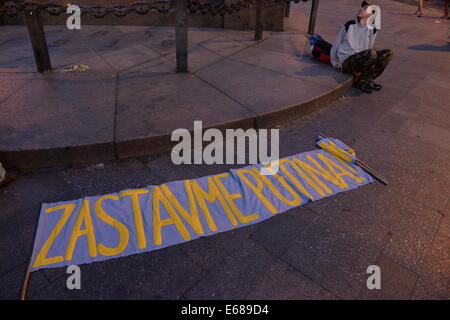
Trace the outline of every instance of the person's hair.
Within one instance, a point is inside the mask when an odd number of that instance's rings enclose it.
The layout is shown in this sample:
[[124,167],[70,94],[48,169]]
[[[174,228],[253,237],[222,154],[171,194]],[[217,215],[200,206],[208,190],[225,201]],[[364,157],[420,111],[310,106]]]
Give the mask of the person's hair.
[[[363,8],[366,6],[371,5],[366,1],[362,1],[361,6]],[[358,15],[357,20],[358,24],[359,23],[361,19]]]

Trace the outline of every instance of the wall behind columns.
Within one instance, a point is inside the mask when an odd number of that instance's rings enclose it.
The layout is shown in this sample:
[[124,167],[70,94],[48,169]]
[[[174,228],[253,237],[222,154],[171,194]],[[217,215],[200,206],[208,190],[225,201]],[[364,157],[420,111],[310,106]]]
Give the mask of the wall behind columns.
[[[277,3],[273,2],[273,0],[263,1],[263,26],[264,30],[283,31],[284,9],[285,6],[283,2]],[[231,29],[254,29],[255,25],[256,9],[256,3],[254,2],[250,7],[242,9],[238,12],[231,15],[226,15],[224,18],[224,27]],[[223,0],[227,3],[232,3],[236,2],[236,0]]]
[[[253,7],[241,9],[240,11],[231,15],[228,14],[223,17],[220,15],[213,16],[209,14],[203,15],[201,13],[191,14],[189,18],[189,27],[205,27],[239,29],[253,29],[255,24],[255,3]],[[153,12],[146,15],[128,14],[126,17],[120,18],[113,15],[109,15],[103,18],[95,18],[91,15],[86,15],[82,17],[82,24],[93,25],[136,25],[159,26],[173,26],[175,21],[173,12],[165,14],[161,14],[157,12]],[[283,30],[284,8],[284,3],[275,3],[270,0],[264,2],[263,23],[265,30]],[[107,5],[118,4],[132,4],[137,0],[117,0],[113,2],[110,0],[54,0],[55,3],[65,5],[69,3],[76,4],[80,4],[84,6],[91,6],[99,4]],[[43,14],[44,24],[48,25],[57,24],[66,24],[67,14],[62,14],[58,17],[54,17],[47,14]],[[8,17],[3,17],[4,24],[10,24],[15,25],[20,24],[24,24],[23,15],[19,14],[18,16],[12,18]],[[238,0],[200,0],[205,2],[208,1],[214,3],[234,3]],[[51,0],[36,0],[40,3],[51,3]],[[23,2],[22,0],[15,0],[16,3]],[[6,0],[0,0],[0,4]]]

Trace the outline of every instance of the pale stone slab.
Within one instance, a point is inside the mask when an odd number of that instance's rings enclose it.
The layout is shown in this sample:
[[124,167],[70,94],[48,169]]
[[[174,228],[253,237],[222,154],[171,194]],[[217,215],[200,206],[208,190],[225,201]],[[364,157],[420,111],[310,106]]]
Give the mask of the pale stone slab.
[[228,59],[225,59],[198,72],[195,74],[208,83],[249,108],[259,114],[273,111],[279,108],[289,106],[317,96],[329,90],[327,87],[269,70]]

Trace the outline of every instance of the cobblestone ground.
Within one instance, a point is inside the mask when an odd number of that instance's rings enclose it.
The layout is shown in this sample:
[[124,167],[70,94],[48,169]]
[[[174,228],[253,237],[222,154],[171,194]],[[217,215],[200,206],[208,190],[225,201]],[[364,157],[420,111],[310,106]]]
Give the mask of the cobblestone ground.
[[[282,156],[314,149],[313,142],[318,132],[339,138],[355,148],[362,158],[390,180],[388,187],[375,183],[294,209],[261,223],[152,252],[82,266],[82,290],[67,290],[65,268],[38,271],[32,274],[28,295],[29,299],[124,298],[157,299],[449,299],[450,241],[450,103],[448,21],[436,20],[441,12],[425,10],[425,18],[413,17],[414,6],[394,1],[378,1],[383,11],[382,29],[375,44],[376,48],[392,48],[395,52],[395,58],[378,81],[385,86],[381,92],[365,95],[351,89],[335,103],[311,115],[280,127]],[[19,295],[32,245],[40,204],[112,192],[175,180],[198,177],[227,170],[230,166],[174,166],[169,155],[162,155],[90,166],[28,171],[0,193],[0,298],[17,299]],[[328,39],[333,39],[342,23],[351,18],[357,9],[358,1],[321,0],[317,31]],[[286,31],[303,29],[306,21],[307,4],[293,5]],[[373,264],[379,265],[382,273],[382,290],[366,290],[366,267]]]

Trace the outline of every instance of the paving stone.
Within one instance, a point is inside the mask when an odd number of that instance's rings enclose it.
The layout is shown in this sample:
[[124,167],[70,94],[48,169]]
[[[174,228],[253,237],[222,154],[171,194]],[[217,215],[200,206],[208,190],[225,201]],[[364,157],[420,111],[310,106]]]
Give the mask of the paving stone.
[[450,201],[447,205],[447,208],[441,220],[439,227],[438,232],[444,235],[450,235]]
[[329,292],[312,281],[288,265],[280,261],[272,267],[272,268],[267,274],[250,293],[247,299],[254,300],[314,300],[323,299],[332,300],[337,298]]
[[422,266],[419,279],[417,283],[413,297],[413,299],[427,299],[425,300],[434,299],[448,300],[450,297],[450,277],[449,273],[450,267],[450,255],[448,243],[449,241],[448,235],[443,235],[438,233],[433,241],[433,244]]
[[448,164],[450,163],[450,155],[439,153],[430,169],[433,170],[425,178],[418,191],[416,196],[418,201],[438,211],[443,212],[450,198],[450,169]]
[[21,175],[17,179],[1,190],[2,194],[0,198],[0,202],[2,209],[0,215],[0,223],[18,214],[22,213],[27,209],[34,206],[39,206],[44,202],[63,192],[67,191],[68,186],[66,182],[55,173],[52,172],[44,173],[27,174]]
[[380,266],[381,278],[381,289],[374,289],[370,290],[364,286],[358,297],[359,299],[372,300],[405,300],[410,299],[417,279],[417,274],[396,263],[390,259],[382,255],[375,265]]
[[417,61],[411,61],[409,52],[403,52],[398,46],[382,43],[384,42],[378,42],[378,38],[376,42],[379,49],[390,49],[394,51],[394,56],[392,60],[385,71],[376,81],[384,85],[394,84],[397,91],[410,93],[413,89],[417,87],[421,82],[425,78],[426,74],[422,72],[424,68],[417,67]]
[[271,256],[268,252],[253,241],[244,241],[240,248],[232,253],[221,262],[205,277],[188,291],[183,295],[188,299],[234,299],[238,300],[246,298],[250,292],[267,273],[276,262],[275,258]]
[[[379,152],[377,156],[373,158],[373,164],[371,161],[371,166],[376,170],[382,172],[386,172],[386,175],[398,176],[402,178],[407,178],[407,171],[412,172],[417,176],[424,177],[427,173],[428,168],[435,158],[438,152],[435,148],[427,144],[416,141],[400,135],[396,135],[391,137],[387,140],[383,149]],[[406,173],[404,175],[400,175],[401,170]]]
[[55,26],[56,28],[48,34],[47,41],[52,67],[57,68],[66,65],[71,64],[97,56],[97,53],[92,48],[92,43],[91,43],[85,39],[85,26],[80,30],[72,30],[68,32],[66,26]]
[[384,149],[384,145],[393,134],[391,130],[380,127],[376,125],[365,134],[361,135],[351,147],[354,149],[359,159],[365,162],[369,162],[379,151]]
[[261,49],[267,50],[284,53],[298,57],[306,54],[307,50],[309,50],[309,46],[305,47],[306,43],[305,43],[303,35],[298,35],[287,39],[284,37],[268,38],[263,41],[256,46]]
[[448,279],[450,272],[450,249],[448,245],[448,242],[450,238],[449,235],[444,235],[438,233],[433,240],[433,243],[429,252],[421,269],[421,274],[432,274],[443,279]]
[[194,261],[203,268],[207,270],[214,270],[221,262],[225,260],[236,251],[241,249],[244,243],[253,241],[249,237],[251,230],[255,230],[256,226],[252,224],[252,226],[245,227],[220,233],[206,237],[203,237],[191,242],[186,243],[179,247]]
[[[144,65],[140,71],[127,73],[120,76],[117,117],[117,141],[127,141],[144,137],[163,136],[165,146],[170,142],[168,135],[174,130],[180,128],[192,129],[195,120],[203,120],[203,127],[254,116],[253,113],[217,90],[212,89],[207,83],[190,74],[180,74],[162,73],[158,71],[160,60],[155,60],[149,64],[149,69]],[[179,117],[180,112],[185,113],[186,117]],[[170,111],[166,106],[171,105]],[[142,101],[147,101],[143,105]]]
[[[21,296],[23,285],[27,270],[28,265],[29,264],[25,263],[17,266],[9,272],[0,276],[0,299],[5,300],[18,300]],[[33,272],[30,277],[26,294],[26,300],[31,295],[49,284],[48,280],[42,272]]]
[[222,36],[227,36],[232,33],[231,32],[230,30],[221,29],[207,28],[189,28],[188,31],[188,40],[190,44],[196,44],[216,38]]
[[23,264],[28,264],[29,260],[31,256],[35,233],[37,226],[40,208],[40,205],[37,205],[25,211],[25,212],[16,214],[3,222],[0,228],[0,258],[1,264],[0,275],[6,274]]
[[239,31],[235,30],[226,30],[226,31],[223,35],[226,37],[244,44],[244,45],[249,46],[256,44],[257,42],[259,42],[254,39],[254,31],[250,31],[240,30]]
[[[25,27],[21,28],[16,26],[2,26],[1,32],[2,34],[2,40],[0,43],[0,51],[8,53],[0,56],[0,72],[34,72],[35,68],[34,64],[33,53],[27,32]],[[11,27],[16,29],[12,31]]]
[[[395,134],[397,134],[402,125],[409,119],[408,117],[402,114],[389,110],[379,117],[379,119],[375,122],[374,127],[383,130],[387,131],[391,133],[390,136],[391,137]],[[388,142],[388,139],[384,140]]]
[[230,39],[226,37],[221,36],[213,39],[207,40],[199,43],[199,45],[220,55],[224,57],[228,56],[237,52],[247,47],[240,42]]
[[330,224],[341,228],[347,231],[379,246],[385,246],[387,242],[392,236],[393,228],[407,212],[406,208],[407,200],[402,201],[385,199],[379,194],[385,194],[376,191],[374,185],[369,185],[347,192],[333,198],[326,207],[319,208],[319,214],[324,221]]
[[80,265],[81,273],[81,290],[69,290],[66,286],[67,275],[65,274],[66,268],[46,269],[46,275],[51,281],[50,285],[31,295],[29,299],[157,299],[183,299],[182,294],[205,276],[205,272],[184,254],[177,245],[165,249],[109,260],[102,262]]
[[195,72],[221,60],[223,57],[198,45],[191,45],[188,51],[188,67],[190,72],[195,73]]
[[155,30],[151,30],[149,34],[151,37],[147,40],[142,42],[142,44],[155,51],[162,55],[171,54],[169,53],[175,52],[175,31],[173,27],[169,28],[159,28]]
[[350,76],[336,71],[325,64],[316,61],[309,57],[304,56],[296,57],[288,54],[271,51],[269,50],[259,49],[259,45],[254,46],[243,50],[238,53],[233,55],[231,59],[279,72],[288,75],[313,82],[330,88],[334,88],[343,83],[350,78]]
[[298,243],[295,243],[286,253],[281,259],[293,267],[298,271],[339,298],[344,299],[355,299],[361,288],[362,283],[359,281],[352,278],[337,267],[331,259],[325,255],[317,254],[306,248]]
[[450,152],[450,131],[444,128],[430,123],[424,120],[409,119],[400,129],[399,132],[413,138],[427,143],[443,149]]
[[274,255],[277,256],[281,256],[299,239],[303,236],[304,232],[316,217],[315,213],[308,209],[303,207],[295,208],[283,213],[278,214],[271,218],[260,223],[252,235],[250,237],[264,247]]
[[138,44],[133,46],[114,51],[110,53],[106,53],[102,55],[115,70],[121,71],[154,59],[159,57],[160,55],[154,51],[140,44]]
[[279,127],[279,131],[280,139],[279,143],[280,151],[280,157],[283,157],[316,149],[315,140],[318,134],[318,130],[314,127],[309,124],[307,119],[300,118],[293,121],[284,125]]
[[[121,44],[120,46],[124,48],[128,45],[132,46],[133,45],[141,44],[158,53],[162,55],[165,55],[175,51],[175,31],[174,27],[154,26],[116,26],[119,32],[117,33],[126,39],[125,45]],[[189,27],[189,32],[191,29]]]
[[[235,61],[225,59],[197,72],[197,76],[216,88],[257,113],[263,113],[272,111],[277,108],[284,107],[295,104],[318,95],[327,90],[322,86],[278,73]],[[276,83],[283,84],[282,86],[275,85]],[[301,92],[295,88],[302,88]],[[256,82],[251,79],[260,79]],[[228,77],[223,77],[224,73]]]
[[151,170],[140,162],[134,159],[121,162],[110,162],[87,166],[68,169],[61,173],[61,177],[75,190],[79,193],[85,196],[90,196],[118,192],[125,189],[142,188],[154,184],[155,170]]
[[116,76],[116,73],[114,69],[105,59],[100,56],[96,56],[90,58],[79,60],[77,58],[71,59],[67,64],[59,66],[58,68],[54,67],[54,71],[59,72],[67,72],[67,70],[78,65],[86,65],[91,71],[93,70],[97,72],[107,73]]
[[410,92],[410,94],[420,97],[423,101],[428,102],[436,102],[432,104],[436,107],[441,108],[445,111],[448,111],[450,96],[448,92],[448,88],[444,83],[440,84],[441,81],[437,80],[430,76],[427,76],[421,84],[421,86],[417,86],[415,89]]
[[448,281],[443,283],[442,285],[436,286],[436,280],[432,278],[431,279],[421,275],[418,280],[416,286],[415,291],[411,299],[418,300],[448,300],[449,298],[448,291],[449,285]]
[[346,273],[350,277],[361,281],[365,281],[365,274],[367,267],[375,262],[382,251],[382,247],[359,236],[351,232],[329,224],[320,219],[316,219],[311,224],[297,241],[298,244],[314,254],[318,259],[330,262],[332,261],[332,265]]
[[0,103],[6,99],[11,95],[18,91],[23,91],[25,85],[29,83],[34,78],[34,74],[30,73],[13,73],[15,74],[7,73],[0,73],[0,80],[2,84],[0,88]]
[[88,44],[90,49],[96,53],[100,54],[113,51],[122,49],[133,45],[141,41],[137,36],[130,36],[130,33],[125,34],[118,26],[104,26],[84,25],[80,31],[82,31],[80,34],[84,42]]
[[29,73],[36,72],[37,70],[34,58],[31,56],[26,56],[26,57],[9,61],[4,62],[0,62],[0,73]]
[[426,119],[430,122],[439,126],[444,126],[450,124],[450,112],[447,112],[441,108],[437,107],[434,105],[425,103],[421,97],[418,97],[411,94],[408,94],[405,98],[398,102],[392,109],[392,111],[406,116],[420,120],[421,119]]
[[88,70],[84,72],[55,72],[36,75],[33,81],[27,85],[27,91],[17,92],[2,103],[3,116],[0,123],[2,130],[0,145],[1,150],[40,149],[105,143],[112,141],[113,134],[114,112],[115,75],[107,73],[99,73],[94,70]]
[[426,205],[438,211],[443,212],[450,196],[450,175],[444,172],[434,174],[426,178],[422,184],[417,192],[417,200]]
[[441,217],[437,212],[419,203],[412,203],[409,209],[410,213],[406,216],[397,224],[396,229],[393,233],[392,241],[387,246],[384,253],[395,261],[403,265],[413,271],[418,271],[423,262],[428,250],[430,249],[433,239],[438,228]]

